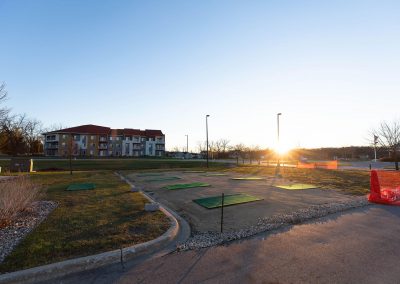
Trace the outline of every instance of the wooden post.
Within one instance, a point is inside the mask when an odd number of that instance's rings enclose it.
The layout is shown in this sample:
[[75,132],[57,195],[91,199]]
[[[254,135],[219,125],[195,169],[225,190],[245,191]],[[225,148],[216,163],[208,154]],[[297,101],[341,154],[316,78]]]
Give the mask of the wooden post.
[[224,193],[222,193],[221,208],[221,226],[220,231],[222,234],[223,230],[223,226],[224,210]]

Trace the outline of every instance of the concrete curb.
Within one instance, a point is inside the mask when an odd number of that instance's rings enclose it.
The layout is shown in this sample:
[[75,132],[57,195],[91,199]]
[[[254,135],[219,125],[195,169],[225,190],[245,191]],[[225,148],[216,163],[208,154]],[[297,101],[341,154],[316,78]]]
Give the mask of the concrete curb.
[[[188,238],[190,234],[190,226],[178,214],[171,210],[160,204],[160,210],[171,220],[171,227],[164,234],[157,238],[150,241],[129,247],[84,257],[77,258],[28,269],[4,274],[0,275],[0,283],[31,283],[50,280],[71,274],[101,267],[109,264],[122,263],[144,254],[161,248],[173,242],[176,238],[184,239]],[[152,198],[142,191],[138,191],[142,194],[151,202],[155,202]],[[132,186],[134,185],[124,177],[117,173],[120,178]],[[180,227],[180,222],[184,227],[184,236],[178,236],[182,231]],[[189,226],[189,233],[186,231]]]

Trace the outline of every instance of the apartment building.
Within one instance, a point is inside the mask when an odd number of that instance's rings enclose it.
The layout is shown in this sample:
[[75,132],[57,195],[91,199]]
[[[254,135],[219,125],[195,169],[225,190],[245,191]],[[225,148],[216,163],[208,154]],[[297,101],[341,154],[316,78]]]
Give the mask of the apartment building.
[[152,156],[160,157],[165,155],[165,136],[161,130],[143,130],[127,128],[121,129],[112,129],[108,127],[93,125],[90,124],[44,133],[44,152],[46,156],[55,156],[62,157],[69,156],[70,152],[73,156],[88,157],[120,157],[127,156],[131,157]]

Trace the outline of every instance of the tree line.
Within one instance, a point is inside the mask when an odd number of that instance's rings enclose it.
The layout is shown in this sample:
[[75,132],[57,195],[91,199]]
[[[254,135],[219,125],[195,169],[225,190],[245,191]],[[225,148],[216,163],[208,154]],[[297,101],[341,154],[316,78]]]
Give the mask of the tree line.
[[58,126],[52,126],[48,128],[44,128],[42,122],[34,118],[30,118],[25,114],[15,114],[10,111],[12,110],[5,105],[8,98],[8,93],[6,89],[6,85],[4,82],[0,84],[0,153],[16,156],[17,155],[37,155],[43,153],[43,148],[42,133],[52,130],[55,130]]

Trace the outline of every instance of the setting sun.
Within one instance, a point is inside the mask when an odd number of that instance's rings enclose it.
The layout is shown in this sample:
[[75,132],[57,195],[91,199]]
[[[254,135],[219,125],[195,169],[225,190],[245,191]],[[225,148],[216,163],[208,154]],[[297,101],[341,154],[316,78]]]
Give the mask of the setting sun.
[[287,153],[293,149],[293,147],[287,144],[281,143],[280,144],[275,146],[274,149],[274,151],[281,155],[287,154]]

